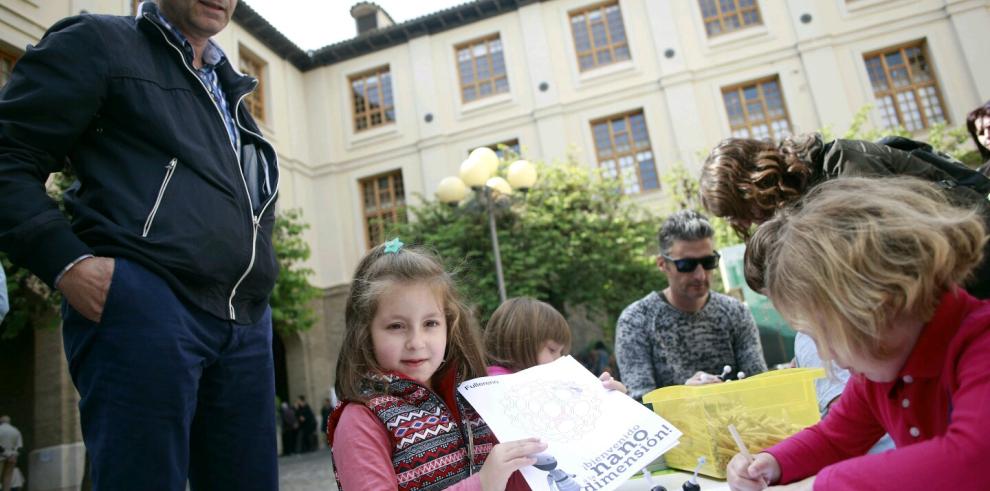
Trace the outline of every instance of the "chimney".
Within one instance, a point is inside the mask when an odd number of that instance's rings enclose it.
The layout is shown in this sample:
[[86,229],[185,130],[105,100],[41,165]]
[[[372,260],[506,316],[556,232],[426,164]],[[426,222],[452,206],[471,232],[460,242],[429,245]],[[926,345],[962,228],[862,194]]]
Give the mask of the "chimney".
[[389,27],[395,24],[393,20],[383,8],[373,2],[361,1],[352,6],[350,10],[350,15],[356,20],[357,35],[360,36],[368,32]]

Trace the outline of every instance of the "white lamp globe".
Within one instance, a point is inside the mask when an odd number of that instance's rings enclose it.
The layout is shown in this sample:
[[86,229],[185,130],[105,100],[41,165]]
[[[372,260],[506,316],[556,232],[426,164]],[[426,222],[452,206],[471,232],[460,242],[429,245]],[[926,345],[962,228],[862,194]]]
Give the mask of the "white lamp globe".
[[484,166],[479,163],[478,159],[469,157],[461,163],[459,175],[464,184],[470,187],[475,188],[483,186],[488,178],[492,175]]
[[456,204],[465,198],[468,192],[467,186],[461,179],[455,176],[448,176],[441,180],[435,193],[437,197],[441,202],[449,204]]
[[507,174],[508,183],[514,188],[524,190],[531,188],[535,183],[537,179],[537,172],[535,166],[526,160],[517,160],[509,166]]
[[486,185],[497,193],[501,195],[507,196],[512,194],[512,188],[508,182],[504,178],[496,176],[491,178],[487,180]]
[[468,158],[476,160],[487,172],[486,178],[495,175],[498,169],[499,159],[496,153],[491,148],[485,147],[480,147],[471,151]]

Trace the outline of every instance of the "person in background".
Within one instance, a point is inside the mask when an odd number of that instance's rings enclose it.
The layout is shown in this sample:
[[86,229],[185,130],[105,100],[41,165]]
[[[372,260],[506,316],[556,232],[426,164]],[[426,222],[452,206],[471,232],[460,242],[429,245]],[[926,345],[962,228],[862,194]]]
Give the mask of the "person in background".
[[299,420],[293,407],[286,401],[281,404],[282,441],[282,455],[287,456],[298,452],[298,447]]
[[299,395],[296,402],[295,408],[295,412],[299,422],[298,436],[300,453],[308,453],[316,450],[316,431],[317,425],[314,413],[303,395]]
[[625,308],[617,321],[615,353],[622,379],[629,390],[629,395],[637,399],[657,388],[682,384],[695,385],[722,382],[718,376],[726,365],[751,376],[767,370],[755,320],[747,308],[736,299],[710,290],[712,271],[718,267],[720,257],[714,250],[714,230],[706,217],[694,211],[683,210],[668,216],[657,235],[660,253],[657,257],[657,268],[667,277],[668,287],[661,291],[655,291]]
[[10,309],[10,305],[5,272],[1,263],[0,265],[0,323],[1,325],[6,315]]
[[12,488],[13,475],[16,467],[19,454],[23,445],[23,441],[22,436],[19,430],[11,424],[11,418],[7,415],[0,415],[0,487],[4,491],[8,491]]
[[968,114],[966,126],[978,150],[983,163],[977,170],[990,178],[990,100],[983,105],[975,109]]
[[[484,333],[484,343],[489,363],[487,375],[504,375],[535,366],[550,363],[569,353],[571,346],[571,329],[565,318],[551,305],[530,297],[517,297],[508,300],[498,307],[489,320]],[[606,389],[627,393],[625,386],[606,371],[601,371],[599,377]]]
[[416,248],[405,248],[398,238],[373,248],[361,260],[354,275],[345,309],[345,333],[336,370],[336,387],[342,402],[332,413],[327,431],[337,486],[341,491],[442,489],[498,491],[530,489],[517,471],[536,462],[532,456],[547,449],[547,445],[534,438],[499,443],[486,423],[456,389],[458,383],[485,375],[485,361],[477,331],[471,326],[470,313],[457,292],[454,281],[435,255]]
[[325,398],[322,404],[321,410],[320,435],[326,435],[327,431],[327,427],[328,419],[333,410],[333,406],[331,402],[330,398]]
[[[941,489],[984,491],[989,483],[981,465],[990,451],[990,439],[985,438],[990,396],[990,301],[975,298],[959,286],[980,262],[987,232],[978,212],[951,205],[940,188],[921,179],[901,178],[839,178],[820,184],[795,205],[758,227],[747,248],[745,274],[751,289],[765,292],[789,325],[815,339],[819,357],[853,373],[841,396],[823,420],[751,458],[737,454],[727,467],[729,487],[737,491],[762,489],[767,485],[786,484],[788,490]],[[886,431],[898,448],[875,455],[866,453]]]

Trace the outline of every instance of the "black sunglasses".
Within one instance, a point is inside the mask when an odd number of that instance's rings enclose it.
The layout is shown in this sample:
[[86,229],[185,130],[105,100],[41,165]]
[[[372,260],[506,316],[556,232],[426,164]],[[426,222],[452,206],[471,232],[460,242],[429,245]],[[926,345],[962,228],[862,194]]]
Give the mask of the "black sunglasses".
[[720,259],[720,255],[716,252],[712,255],[699,258],[690,258],[674,259],[666,255],[661,255],[665,260],[673,262],[678,272],[685,273],[693,272],[700,263],[704,270],[712,270],[718,268]]

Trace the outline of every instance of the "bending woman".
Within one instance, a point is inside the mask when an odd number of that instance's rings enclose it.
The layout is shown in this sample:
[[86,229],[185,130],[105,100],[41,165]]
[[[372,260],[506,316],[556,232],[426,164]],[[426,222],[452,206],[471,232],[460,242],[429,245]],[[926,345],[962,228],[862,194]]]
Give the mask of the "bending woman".
[[[744,238],[748,238],[750,228],[768,220],[780,209],[795,202],[814,186],[837,177],[867,177],[912,176],[948,187],[947,194],[954,204],[979,210],[986,223],[990,226],[990,203],[985,196],[966,186],[951,186],[956,182],[952,175],[916,155],[885,145],[867,141],[837,139],[826,143],[818,132],[791,137],[778,144],[767,141],[733,138],[723,140],[712,151],[704,163],[700,181],[701,202],[711,214],[725,218]],[[970,293],[979,298],[990,298],[990,261],[984,260],[966,286]],[[990,256],[990,244],[985,251]]]

